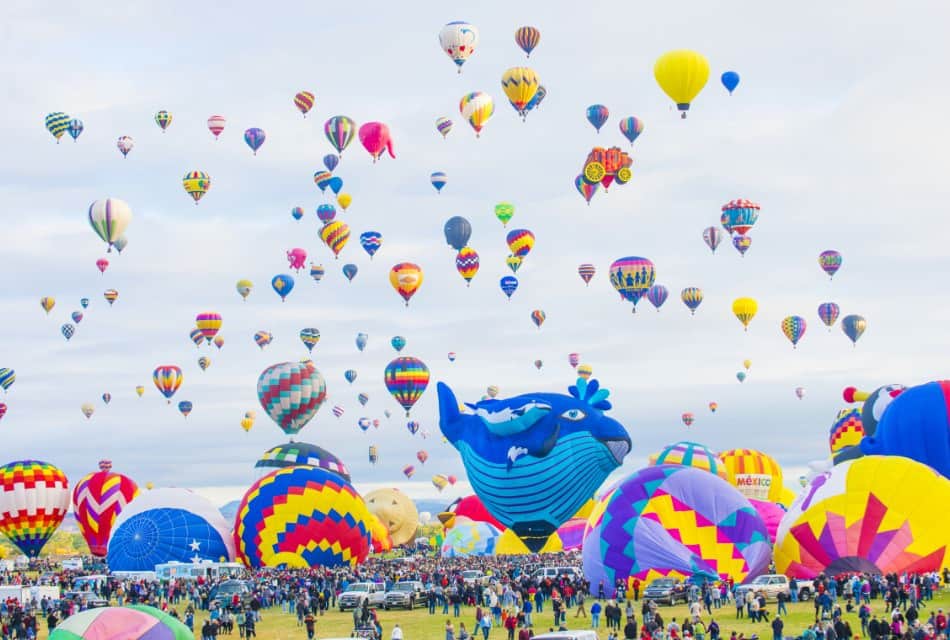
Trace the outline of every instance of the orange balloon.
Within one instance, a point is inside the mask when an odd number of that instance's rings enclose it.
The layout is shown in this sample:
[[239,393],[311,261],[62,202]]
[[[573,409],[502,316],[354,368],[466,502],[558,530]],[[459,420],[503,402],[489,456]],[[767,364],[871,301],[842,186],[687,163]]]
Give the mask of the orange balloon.
[[423,270],[417,265],[412,263],[404,262],[393,266],[390,272],[390,282],[393,287],[403,298],[408,306],[410,298],[414,295],[421,285],[423,281]]

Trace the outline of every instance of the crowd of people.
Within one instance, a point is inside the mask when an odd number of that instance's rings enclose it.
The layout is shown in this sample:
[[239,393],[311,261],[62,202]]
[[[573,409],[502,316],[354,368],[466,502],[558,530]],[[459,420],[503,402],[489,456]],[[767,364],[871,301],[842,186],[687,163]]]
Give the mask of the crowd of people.
[[[197,630],[203,640],[232,635],[255,639],[264,611],[274,610],[294,617],[303,637],[314,638],[320,617],[338,605],[338,598],[354,581],[382,584],[387,591],[396,581],[413,580],[425,586],[414,602],[432,617],[445,617],[444,640],[475,640],[504,635],[509,640],[527,640],[542,631],[573,628],[605,629],[610,640],[724,640],[720,624],[729,618],[727,604],[734,604],[736,619],[744,618],[771,630],[774,640],[791,637],[807,640],[842,640],[859,637],[874,640],[947,640],[947,615],[927,606],[941,587],[950,588],[950,570],[941,574],[821,576],[804,584],[791,581],[789,594],[780,593],[773,606],[762,594],[739,588],[730,581],[688,584],[684,588],[688,615],[679,619],[665,614],[656,601],[642,597],[640,582],[590,585],[579,572],[542,577],[532,571],[539,566],[578,567],[578,558],[568,553],[543,556],[371,559],[355,569],[261,570],[244,575],[246,590],[218,596],[221,580],[150,580],[112,577],[83,585],[99,598],[38,597],[24,603],[12,598],[0,603],[1,640],[33,640],[43,621],[51,632],[60,621],[99,600],[119,605],[137,603],[160,607],[194,631],[199,610],[207,612]],[[34,567],[32,572],[0,572],[0,585],[51,585],[68,594],[82,572],[66,571],[50,565]],[[402,640],[404,631],[397,625],[385,630],[383,617],[366,600],[353,611],[354,637]],[[815,621],[802,630],[787,628],[788,604],[798,601],[799,591],[812,597]],[[553,613],[553,625],[546,629],[536,621],[541,612]],[[474,580],[461,574],[474,569],[483,574]],[[729,640],[748,640],[733,631]]]

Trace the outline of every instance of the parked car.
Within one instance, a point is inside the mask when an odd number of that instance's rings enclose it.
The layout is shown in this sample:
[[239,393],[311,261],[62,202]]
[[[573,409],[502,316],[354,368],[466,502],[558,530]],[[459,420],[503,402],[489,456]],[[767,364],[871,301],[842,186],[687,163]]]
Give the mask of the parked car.
[[82,605],[82,608],[97,608],[109,606],[109,602],[104,598],[90,591],[70,591],[63,594],[63,599],[71,600]]
[[548,566],[535,569],[531,576],[536,580],[540,581],[548,578],[555,580],[565,575],[572,579],[582,577],[582,572],[578,569],[574,567],[560,567]]
[[[353,609],[362,606],[364,600],[369,600],[372,595],[378,600],[379,596],[374,596],[377,592],[377,586],[375,583],[363,582],[351,583],[344,592],[338,597],[338,607],[341,612],[349,609]],[[385,599],[385,592],[383,595]]]
[[385,593],[384,608],[388,610],[394,608],[404,608],[412,610],[416,604],[422,600],[424,591],[424,587],[422,583],[417,581],[405,581],[395,583],[389,591]]
[[245,581],[239,580],[226,580],[212,587],[209,593],[209,602],[216,601],[223,606],[228,606],[233,600],[234,595],[238,595],[242,601],[247,599],[252,595],[250,589]]
[[[777,599],[779,593],[783,593],[790,598],[791,594],[791,588],[790,581],[787,576],[780,574],[765,574],[757,577],[749,583],[741,585],[736,588],[736,594],[741,593],[746,594],[750,592],[757,596],[761,594],[768,600],[773,600]],[[811,596],[811,587],[810,583],[797,583],[798,595],[800,601],[807,601]]]
[[534,640],[598,640],[598,636],[594,630],[575,630],[573,631],[567,631],[551,632],[533,636]]
[[479,584],[483,582],[485,578],[485,574],[479,570],[466,570],[461,572],[462,577],[465,584]]
[[652,581],[644,590],[643,597],[659,603],[665,603],[672,606],[678,601],[687,602],[688,598],[688,594],[687,587],[682,580],[673,578],[659,578]]

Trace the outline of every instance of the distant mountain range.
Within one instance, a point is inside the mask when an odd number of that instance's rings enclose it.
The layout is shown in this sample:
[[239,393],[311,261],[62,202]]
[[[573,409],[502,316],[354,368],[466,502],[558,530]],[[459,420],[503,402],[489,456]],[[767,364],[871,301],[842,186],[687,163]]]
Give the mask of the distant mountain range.
[[[429,499],[423,499],[414,501],[418,511],[431,513],[434,517],[440,512],[444,510],[450,503],[446,501]],[[233,523],[236,517],[240,501],[232,501],[220,507],[219,510],[228,523]],[[72,526],[77,530],[76,525],[74,520],[72,520]],[[72,514],[70,514],[70,519],[72,518]]]

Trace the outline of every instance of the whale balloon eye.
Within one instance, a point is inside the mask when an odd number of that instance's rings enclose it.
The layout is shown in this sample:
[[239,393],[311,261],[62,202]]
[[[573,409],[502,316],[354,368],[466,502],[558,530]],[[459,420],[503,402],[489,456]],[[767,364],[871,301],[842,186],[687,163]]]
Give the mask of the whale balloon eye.
[[584,419],[588,416],[583,410],[577,409],[570,409],[561,414],[561,417],[567,420],[576,422]]

